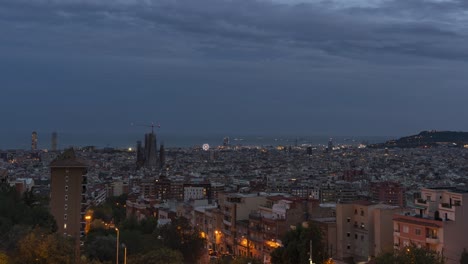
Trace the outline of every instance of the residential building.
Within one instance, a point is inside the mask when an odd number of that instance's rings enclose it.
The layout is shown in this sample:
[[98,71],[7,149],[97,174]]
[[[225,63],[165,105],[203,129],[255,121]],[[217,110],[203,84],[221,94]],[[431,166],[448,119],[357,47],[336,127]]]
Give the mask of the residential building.
[[426,247],[441,253],[445,258],[447,264],[453,264],[458,263],[463,250],[468,247],[468,224],[468,191],[454,188],[423,188],[421,191],[421,198],[416,199],[411,213],[401,214],[394,215],[393,221],[394,235],[394,246],[397,248],[404,248],[412,243],[422,247]]
[[374,203],[367,201],[355,201],[350,203],[337,204],[336,209],[337,231],[337,247],[336,258],[343,260],[352,260],[356,262],[366,261],[375,256],[380,252],[390,247],[391,248],[393,243],[391,229],[388,228],[391,224],[392,215],[400,211],[400,207]]
[[51,213],[54,217],[57,223],[58,233],[77,238],[84,235],[85,221],[84,216],[88,206],[87,195],[87,166],[85,162],[77,157],[73,149],[69,149],[50,163],[51,176],[50,197],[50,203]]
[[404,208],[406,204],[405,197],[405,191],[403,186],[397,182],[385,181],[383,182],[372,182],[370,185],[370,193],[373,201],[382,202],[386,204],[399,206],[402,208]]

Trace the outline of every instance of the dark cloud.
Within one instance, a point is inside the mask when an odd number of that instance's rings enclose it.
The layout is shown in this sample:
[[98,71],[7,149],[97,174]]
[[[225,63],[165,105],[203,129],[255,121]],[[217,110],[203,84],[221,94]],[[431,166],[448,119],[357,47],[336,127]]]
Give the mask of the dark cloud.
[[[372,134],[390,135],[403,134],[429,128],[468,130],[458,122],[450,119],[455,113],[460,117],[468,117],[461,101],[468,93],[463,87],[468,56],[468,6],[465,1],[421,0],[340,0],[330,1],[308,0],[301,1],[209,0],[3,0],[0,4],[0,69],[3,73],[0,78],[0,85],[8,97],[5,107],[16,114],[8,116],[6,123],[27,130],[42,127],[45,131],[60,124],[64,129],[85,131],[89,128],[101,131],[115,130],[132,121],[162,119],[172,130],[215,131],[274,131],[279,133]],[[29,121],[17,124],[16,119]]]

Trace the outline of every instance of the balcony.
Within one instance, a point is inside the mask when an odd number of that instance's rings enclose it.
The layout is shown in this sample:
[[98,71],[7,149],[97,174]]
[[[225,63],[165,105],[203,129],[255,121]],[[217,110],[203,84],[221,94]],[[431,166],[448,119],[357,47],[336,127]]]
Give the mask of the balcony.
[[427,201],[421,198],[417,199],[415,202],[416,204],[425,205],[427,204]]
[[441,207],[446,208],[452,208],[452,206],[450,204],[446,203],[441,203],[441,205],[440,203]]
[[263,219],[262,218],[261,214],[257,213],[250,213],[249,216],[250,219],[259,220]]
[[439,209],[442,210],[446,211],[450,211],[454,212],[455,210],[454,206],[449,204],[450,203],[442,203],[440,204],[439,205]]
[[433,236],[434,237],[426,237],[426,243],[434,244],[438,244],[439,243],[439,239],[437,237]]

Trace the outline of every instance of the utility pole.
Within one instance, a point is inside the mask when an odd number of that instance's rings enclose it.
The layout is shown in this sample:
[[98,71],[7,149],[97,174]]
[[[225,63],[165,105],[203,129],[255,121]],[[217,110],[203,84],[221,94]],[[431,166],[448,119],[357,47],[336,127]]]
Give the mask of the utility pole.
[[309,257],[310,264],[315,264],[312,259],[312,240],[310,240],[310,248],[309,253],[310,259]]

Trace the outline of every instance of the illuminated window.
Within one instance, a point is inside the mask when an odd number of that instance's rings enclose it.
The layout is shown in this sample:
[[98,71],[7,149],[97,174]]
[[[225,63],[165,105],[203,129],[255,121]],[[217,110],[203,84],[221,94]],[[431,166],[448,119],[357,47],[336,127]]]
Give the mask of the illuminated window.
[[64,226],[64,229],[67,229],[67,224],[65,222]]
[[403,232],[405,233],[409,233],[409,227],[407,226],[403,226]]

